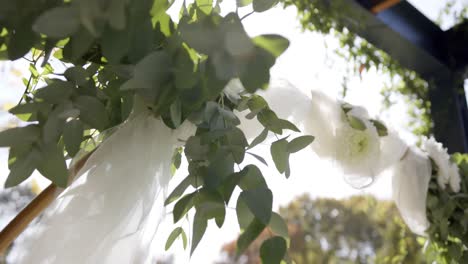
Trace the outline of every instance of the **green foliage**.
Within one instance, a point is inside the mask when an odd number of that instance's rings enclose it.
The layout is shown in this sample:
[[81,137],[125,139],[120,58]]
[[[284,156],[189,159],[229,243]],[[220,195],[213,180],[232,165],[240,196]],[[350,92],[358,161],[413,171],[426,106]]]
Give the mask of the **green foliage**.
[[[244,252],[242,259],[245,263],[278,263],[278,260],[284,259],[288,263],[306,264],[315,263],[432,263],[426,260],[422,248],[424,239],[416,237],[408,228],[399,216],[399,212],[392,202],[386,201],[379,201],[371,197],[357,196],[342,200],[326,199],[327,198],[313,199],[305,195],[299,197],[286,206],[280,209],[281,221],[286,220],[279,231],[274,224],[275,212],[272,216],[271,223],[253,243]],[[223,246],[223,252],[228,256],[222,263],[240,263],[234,259],[241,236],[238,241],[234,241]],[[285,255],[283,250],[286,240],[289,247]],[[280,234],[286,230],[286,236]]]
[[429,261],[435,261],[438,263],[464,263],[468,258],[468,216],[467,212],[468,204],[468,155],[457,153],[452,156],[452,160],[458,165],[461,179],[461,188],[459,193],[455,193],[446,188],[442,189],[437,183],[437,177],[434,170],[429,186],[427,201],[427,215],[428,219],[431,224],[427,231],[430,243],[426,254]]
[[[242,190],[239,200],[239,213],[244,205],[247,218],[240,217],[238,221],[246,221],[242,248],[247,247],[267,225],[272,225],[284,235],[284,226],[280,217],[272,213],[272,195],[262,174],[256,166],[247,164],[241,169],[247,150],[265,141],[269,133],[283,134],[289,131],[300,132],[295,125],[276,116],[264,99],[254,93],[259,89],[266,88],[270,78],[270,68],[289,45],[289,41],[282,36],[270,34],[251,38],[244,29],[239,15],[234,12],[221,17],[220,1],[198,0],[191,4],[181,6],[179,22],[175,22],[165,13],[173,2],[166,0],[86,0],[6,1],[0,0],[0,58],[13,60],[23,57],[31,62],[29,79],[24,79],[25,91],[20,103],[9,112],[33,124],[0,132],[0,146],[10,147],[9,166],[11,171],[6,183],[7,187],[17,185],[29,177],[35,169],[59,186],[66,187],[68,178],[66,159],[76,156],[82,146],[96,146],[92,139],[99,133],[120,124],[129,117],[135,96],[142,100],[146,108],[172,128],[177,128],[184,122],[191,122],[197,126],[197,132],[185,142],[185,146],[174,151],[171,168],[173,173],[180,167],[184,153],[188,163],[189,175],[174,189],[165,202],[168,206],[174,202],[173,215],[175,223],[188,215],[189,210],[195,210],[190,252],[193,252],[202,238],[212,218],[220,228],[224,223],[227,205],[237,186]],[[266,128],[250,145],[238,126],[240,122],[233,110],[248,111],[249,118],[257,118]],[[231,101],[222,92],[228,82],[237,77],[246,89],[240,101]],[[283,153],[296,152],[311,143],[313,137],[300,137],[287,145],[291,148],[273,152],[273,159],[285,161]],[[277,0],[256,0],[252,1],[239,1],[239,6],[251,5],[256,12],[264,12],[276,4]],[[166,244],[168,249],[180,235],[186,247],[186,233],[179,227],[172,232]],[[68,67],[64,72],[58,72],[48,62],[52,57]],[[264,157],[249,153],[265,164]],[[265,247],[277,247],[276,242]]]
[[166,243],[165,248],[167,250],[171,247],[175,240],[180,236],[182,237],[183,247],[185,250],[187,243],[187,237],[184,230],[180,227],[178,227],[174,229],[169,236]]

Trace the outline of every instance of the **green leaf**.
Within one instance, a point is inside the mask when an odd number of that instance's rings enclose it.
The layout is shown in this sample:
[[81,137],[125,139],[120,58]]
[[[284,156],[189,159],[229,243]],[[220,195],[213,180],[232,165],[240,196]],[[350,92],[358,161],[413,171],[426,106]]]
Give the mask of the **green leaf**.
[[185,42],[192,48],[204,54],[210,55],[214,52],[219,51],[223,42],[222,36],[218,31],[217,27],[210,17],[207,17],[189,24],[188,19],[182,19],[179,24],[178,29],[183,40]]
[[252,0],[236,0],[237,6],[239,7],[243,7],[248,5],[252,3]]
[[269,109],[263,109],[258,113],[257,118],[260,123],[266,128],[271,131],[277,134],[282,134],[282,128],[278,126],[278,118],[276,114],[272,111]]
[[266,166],[268,166],[268,165],[265,159],[262,157],[256,154],[249,152],[245,152],[248,154],[249,154],[258,160]]
[[238,198],[243,200],[250,210],[260,221],[266,225],[269,223],[271,216],[273,198],[272,193],[270,189],[264,187],[260,187],[260,188],[244,190]]
[[38,98],[42,99],[47,102],[57,104],[62,102],[67,99],[69,99],[72,94],[74,86],[72,83],[60,80],[54,80],[54,82],[43,88],[37,90],[35,94],[35,98]]
[[364,122],[358,118],[352,115],[348,115],[347,118],[349,123],[351,127],[357,130],[364,131],[366,128],[366,126]]
[[201,160],[205,159],[208,153],[209,149],[208,145],[202,145],[201,138],[197,136],[191,136],[186,142],[185,148],[184,151],[187,158],[194,160]]
[[278,0],[253,0],[253,7],[254,11],[259,12],[263,12],[269,9],[278,3]]
[[240,229],[245,230],[251,223],[254,219],[255,218],[253,214],[243,199],[238,198],[236,205],[236,213]]
[[246,139],[244,134],[239,128],[235,127],[235,128],[231,130],[225,134],[226,140],[226,144],[228,147],[236,163],[239,164],[244,160],[245,153],[245,149],[248,145],[248,143]]
[[291,130],[296,132],[300,132],[300,130],[294,124],[287,120],[281,119],[277,119],[276,122],[275,126],[282,129],[286,129]]
[[[18,59],[22,57],[28,53],[35,43],[37,41],[38,37],[36,33],[32,31],[31,26],[28,22],[23,25],[21,25],[13,31],[9,31],[9,37],[7,45],[8,59],[13,60],[11,61]],[[0,51],[2,46],[0,45]]]
[[[22,114],[33,113],[44,112],[50,109],[50,105],[46,103],[42,102],[30,102],[32,103],[19,104],[9,110],[10,113],[15,115],[18,116]],[[22,119],[23,121],[27,121],[27,119],[25,120]]]
[[38,17],[33,26],[33,30],[39,33],[47,35],[48,37],[60,39],[65,38],[74,34],[78,30],[80,23],[78,14],[76,10],[70,6],[65,7],[58,7],[48,10]]
[[34,148],[24,156],[21,157],[17,157],[17,159],[10,169],[10,172],[5,183],[5,188],[13,187],[19,184],[28,178],[33,172],[35,170],[41,159],[41,153]]
[[246,229],[239,237],[237,241],[237,256],[240,256],[248,247],[261,233],[264,230],[265,226],[261,221],[255,218],[254,219],[249,225]]
[[180,90],[189,89],[195,85],[198,80],[198,76],[196,72],[194,72],[194,63],[190,57],[188,49],[183,48],[179,50],[176,56],[175,63],[174,75],[175,81],[175,87]]
[[[183,241],[183,245],[185,249],[186,245],[186,238],[184,230],[180,227],[177,227],[172,231],[167,240],[165,245],[165,249],[166,251],[171,247],[173,243],[179,236],[180,235],[182,235]],[[184,238],[185,236],[185,240]]]
[[289,142],[287,147],[287,151],[290,153],[294,153],[299,151],[306,147],[313,142],[315,138],[313,136],[307,135],[305,136],[301,136],[294,139]]
[[286,253],[287,245],[287,244],[284,238],[277,236],[275,237],[274,237],[264,241],[261,246],[260,251],[260,256],[262,260],[262,263],[275,264],[280,264]]
[[177,99],[171,104],[170,108],[170,112],[171,120],[175,128],[179,127],[182,121],[182,107],[181,103],[179,99]]
[[202,12],[208,15],[210,14],[213,8],[213,0],[196,0],[197,5]]
[[267,185],[263,175],[262,174],[259,168],[254,165],[249,165],[244,168],[246,172],[245,176],[242,177],[239,182],[239,186],[243,191],[251,189],[249,190],[260,188],[267,188]]
[[272,157],[276,167],[279,172],[282,173],[286,172],[286,171],[289,166],[289,161],[288,142],[285,138],[279,140],[272,143],[271,148],[270,147]]
[[249,149],[250,149],[256,146],[264,141],[267,137],[269,130],[265,128],[250,144],[248,148]]
[[192,183],[194,177],[193,177],[189,175],[174,189],[168,197],[165,202],[165,206],[166,206],[179,198]]
[[265,34],[267,35],[262,35],[255,37],[252,39],[255,44],[260,47],[266,50],[276,57],[280,56],[289,46],[289,40],[279,35],[273,34]]
[[102,51],[107,60],[112,63],[119,63],[124,56],[126,55],[129,50],[130,46],[130,32],[127,30],[118,30],[108,27],[103,33],[101,40]]
[[381,122],[377,120],[371,119],[370,122],[374,125],[377,130],[378,134],[380,137],[387,136],[388,134],[388,130],[386,126]]
[[65,145],[65,147],[67,151],[70,156],[74,157],[79,150],[80,150],[80,146],[83,139],[84,126],[83,125],[81,121],[76,119],[70,121],[65,124],[63,132],[63,137]]
[[0,132],[0,147],[6,147],[19,145],[28,144],[32,143],[38,140],[40,135],[40,128],[36,125],[29,125],[29,126],[13,128],[6,130]]
[[101,130],[105,129],[109,123],[109,119],[105,107],[96,97],[86,96],[80,96],[75,99],[74,104],[76,108],[80,110],[80,120],[94,128]]
[[186,195],[183,197],[176,203],[174,207],[173,212],[174,223],[178,222],[193,206],[194,205],[193,200],[194,197],[196,193],[195,192]]
[[82,85],[86,83],[90,78],[86,70],[81,67],[75,66],[77,67],[72,67],[67,69],[64,73],[64,74],[67,79],[68,80],[72,82],[76,85]]
[[62,148],[56,145],[57,144],[52,143],[41,148],[41,154],[43,158],[41,162],[37,168],[42,175],[50,180],[55,184],[60,187],[64,188],[67,186],[68,178],[68,172],[67,167],[63,153]]
[[182,149],[183,148],[179,147],[175,149],[174,152],[172,159],[172,163],[175,167],[177,169],[179,168],[181,164],[182,154]]
[[161,88],[163,84],[167,81],[170,76],[171,63],[171,58],[166,51],[156,51],[147,55],[140,61],[136,64],[134,71],[134,77],[122,85],[121,89],[126,90],[142,88],[149,89],[157,89]]
[[126,4],[127,0],[114,0],[109,6],[108,11],[107,9],[108,17],[108,21],[110,26],[115,29],[120,30],[124,30],[126,25]]
[[190,255],[192,255],[202,238],[206,230],[207,226],[207,219],[205,219],[203,215],[197,212],[194,217],[193,228],[192,243]]
[[218,227],[222,227],[225,217],[225,206],[223,197],[221,196],[219,192],[210,190],[206,188],[202,188],[199,192],[195,203],[196,211],[201,214],[207,219],[215,218],[215,221]]
[[252,95],[250,99],[248,100],[247,105],[249,109],[253,112],[257,113],[266,108],[268,108],[268,104],[263,97],[256,95]]
[[284,220],[278,213],[272,212],[272,214],[269,225],[270,229],[276,234],[285,238],[288,238],[289,236],[288,227],[285,221]]
[[57,142],[59,140],[60,136],[62,133],[65,122],[63,119],[59,118],[58,113],[61,110],[57,109],[56,108],[49,116],[43,127],[43,131],[42,136],[44,143],[48,144],[53,142]]

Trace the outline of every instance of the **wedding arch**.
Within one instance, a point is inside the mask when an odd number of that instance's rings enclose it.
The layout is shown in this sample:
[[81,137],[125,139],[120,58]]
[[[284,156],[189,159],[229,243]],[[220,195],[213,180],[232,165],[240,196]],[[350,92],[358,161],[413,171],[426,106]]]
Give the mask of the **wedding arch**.
[[[419,146],[408,146],[389,126],[370,116],[364,108],[333,99],[315,90],[303,95],[293,87],[269,85],[271,68],[277,59],[289,46],[289,40],[279,35],[270,34],[251,37],[244,30],[242,19],[254,13],[266,11],[277,4],[277,0],[238,0],[235,11],[225,14],[221,12],[221,1],[198,0],[180,5],[169,0],[68,0],[22,1],[1,1],[0,18],[0,58],[10,60],[24,58],[30,61],[30,76],[25,79],[25,90],[20,103],[9,111],[24,121],[25,125],[0,132],[0,146],[10,148],[8,163],[10,171],[5,186],[10,187],[20,184],[36,170],[53,183],[16,217],[0,234],[0,252],[45,208],[37,229],[26,241],[29,250],[20,256],[22,263],[144,263],[158,226],[168,210],[172,212],[174,229],[167,239],[166,249],[180,237],[185,247],[189,236],[191,253],[195,250],[211,221],[220,227],[224,225],[227,205],[234,203],[241,232],[236,249],[241,254],[264,229],[270,229],[273,236],[262,244],[260,251],[263,263],[287,261],[288,236],[283,218],[272,210],[273,193],[268,187],[268,181],[255,162],[245,163],[247,154],[264,164],[265,158],[249,151],[260,144],[268,144],[275,168],[286,177],[291,176],[289,157],[306,148],[311,149],[322,158],[333,160],[340,167],[347,182],[357,188],[366,188],[383,172],[392,174],[394,200],[403,218],[412,231],[428,238],[428,248],[437,253],[437,258],[447,262],[468,260],[468,155],[460,153],[449,155],[446,149],[432,137],[424,138]],[[298,7],[304,26],[315,19],[328,27],[347,28],[337,11],[312,16],[310,10],[332,10],[340,6],[318,7],[320,1],[284,1]],[[453,147],[452,135],[458,137],[462,148],[466,141],[463,121],[451,125],[459,130],[443,130],[435,118],[436,137]],[[168,181],[181,164],[187,164],[187,175],[175,189],[168,191]],[[178,19],[170,17],[166,11],[171,8],[180,8]],[[184,218],[190,218],[191,230],[185,230],[179,222]],[[294,102],[293,106],[282,105],[277,98],[287,98]],[[359,28],[372,41],[372,32]],[[435,103],[435,110],[442,110],[445,104]],[[404,61],[403,66],[410,67],[413,61]],[[235,192],[240,192],[236,201],[231,201]],[[463,120],[467,113],[457,112]],[[60,61],[60,68],[51,62]]]

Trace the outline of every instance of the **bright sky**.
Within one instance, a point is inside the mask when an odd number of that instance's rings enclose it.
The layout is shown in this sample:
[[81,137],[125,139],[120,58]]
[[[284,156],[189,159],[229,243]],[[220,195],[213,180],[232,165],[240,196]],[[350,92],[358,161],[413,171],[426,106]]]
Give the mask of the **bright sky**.
[[[342,85],[342,77],[346,72],[346,62],[334,54],[333,50],[339,43],[332,37],[324,37],[314,33],[302,32],[296,17],[296,12],[294,8],[283,9],[275,8],[267,12],[250,16],[243,21],[247,31],[251,36],[267,33],[281,34],[290,40],[291,46],[278,60],[272,71],[273,80],[286,80],[306,93],[311,89],[320,89],[333,96],[340,94]],[[391,199],[391,181],[387,176],[377,180],[373,186],[365,190],[356,190],[347,185],[337,171],[334,165],[320,160],[309,151],[302,154],[296,154],[291,160],[292,176],[287,180],[282,176],[267,168],[262,169],[275,196],[274,204],[276,209],[280,205],[285,205],[295,197],[304,193],[308,193],[314,197],[328,197],[341,198],[353,195],[371,193],[382,199]],[[356,76],[349,80],[349,92],[345,100],[353,104],[365,106],[372,116],[378,116],[384,120],[392,127],[399,131],[409,143],[415,140],[405,128],[406,120],[406,109],[403,102],[399,102],[388,111],[382,112],[380,91],[388,77],[371,69],[360,77]],[[228,241],[235,239],[238,233],[237,221],[234,212],[228,212],[226,224],[221,231],[211,222],[207,233],[189,263],[211,263],[218,258],[221,246]],[[11,103],[17,103],[23,91],[21,77],[27,70],[27,64],[24,60],[11,63],[5,62],[0,64],[0,104]],[[436,14],[440,7],[441,0],[412,0],[410,2],[421,8],[426,14]],[[7,149],[0,149],[0,185],[3,186],[3,182],[8,173],[7,164]],[[176,255],[176,263],[188,263],[188,257],[186,252],[182,252],[180,244],[177,240],[171,251],[167,253]],[[168,235],[172,229],[170,223],[166,223],[161,226],[158,242],[163,245]],[[14,118],[3,111],[0,111],[0,128]],[[0,216],[0,228],[5,224],[5,216]],[[223,8],[230,9],[228,1],[224,2],[228,2]],[[260,153],[269,153],[266,148]],[[328,50],[324,47],[328,44]],[[273,164],[270,159],[269,164]]]

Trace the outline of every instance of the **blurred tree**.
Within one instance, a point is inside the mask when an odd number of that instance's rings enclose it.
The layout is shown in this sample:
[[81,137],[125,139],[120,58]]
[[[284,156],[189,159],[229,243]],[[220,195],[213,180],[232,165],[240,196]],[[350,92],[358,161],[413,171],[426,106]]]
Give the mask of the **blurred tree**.
[[[421,244],[416,236],[406,227],[393,203],[386,201],[379,201],[372,197],[366,196],[356,196],[345,200],[325,199],[312,200],[308,195],[303,195],[292,202],[286,207],[280,209],[280,213],[287,222],[290,238],[289,258],[298,264],[321,263],[425,263]],[[236,249],[236,240],[225,245],[222,250],[225,259],[223,263],[241,263],[250,264],[261,263],[258,254],[262,240],[268,239],[272,234],[266,229],[262,234],[238,260],[235,259]]]

